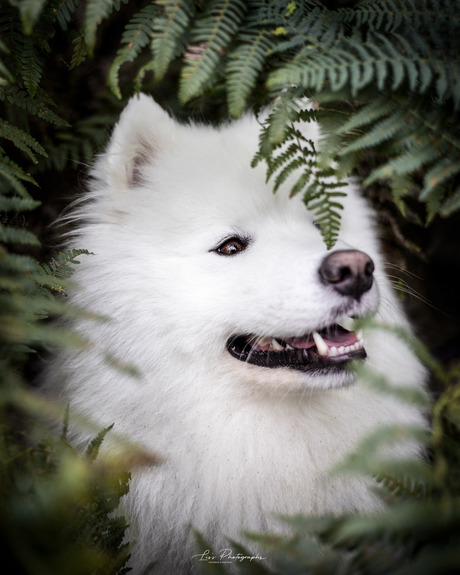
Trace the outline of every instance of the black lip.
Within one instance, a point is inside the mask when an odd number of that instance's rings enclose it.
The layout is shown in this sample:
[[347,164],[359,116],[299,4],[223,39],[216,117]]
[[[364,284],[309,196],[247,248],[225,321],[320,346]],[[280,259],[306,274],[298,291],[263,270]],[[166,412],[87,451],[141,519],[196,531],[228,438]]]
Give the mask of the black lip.
[[319,372],[342,371],[350,360],[367,358],[367,354],[363,348],[338,356],[322,356],[316,352],[316,348],[304,349],[297,349],[282,351],[264,351],[254,350],[248,342],[250,336],[240,336],[229,340],[227,344],[227,349],[230,354],[237,359],[252,365],[268,368],[288,368],[304,372]]

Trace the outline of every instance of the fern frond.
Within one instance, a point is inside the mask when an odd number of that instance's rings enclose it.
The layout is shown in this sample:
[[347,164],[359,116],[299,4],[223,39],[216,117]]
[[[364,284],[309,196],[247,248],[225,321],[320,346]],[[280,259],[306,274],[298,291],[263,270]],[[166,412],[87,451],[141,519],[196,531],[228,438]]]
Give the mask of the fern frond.
[[337,127],[336,130],[338,134],[344,134],[348,132],[356,131],[362,128],[364,129],[371,124],[383,117],[387,116],[396,109],[399,107],[394,100],[390,99],[383,95],[380,95],[379,97],[369,103],[367,103],[352,115],[348,118],[346,122],[342,122],[342,125]]
[[179,90],[179,98],[182,103],[186,103],[201,92],[215,72],[220,61],[242,21],[246,11],[247,7],[243,0],[212,0],[206,3],[203,17],[195,20],[190,40],[191,44],[185,56],[185,65],[181,74]]
[[[385,472],[380,472],[375,478],[379,485],[395,498],[402,499],[408,499],[412,500],[423,499],[427,498],[427,485],[426,481],[422,481],[408,475],[396,475]],[[407,468],[405,465],[404,469],[407,473]]]
[[7,244],[14,244],[32,246],[36,246],[40,245],[39,241],[35,235],[27,230],[20,228],[16,228],[9,226],[5,226],[0,221],[0,242]]
[[[425,166],[430,164],[438,159],[438,153],[430,141],[426,141],[423,145],[410,149],[384,164],[382,167],[375,169],[366,181],[367,185],[379,179],[392,178],[398,175],[412,174],[416,170],[422,169]],[[411,138],[408,135],[407,139]]]
[[313,0],[295,4],[293,10],[286,10],[286,2],[269,2],[260,9],[260,16],[266,29],[273,30],[273,34],[278,40],[274,49],[274,53],[295,54],[296,50],[303,49],[312,50],[322,45],[327,47],[337,31],[337,25],[322,4]]
[[[423,111],[424,101],[386,97],[387,105],[380,107],[378,103],[374,109],[379,113],[373,115],[369,114],[366,128],[366,112],[373,109],[373,104],[365,107],[343,127],[342,132],[351,126],[365,130],[364,135],[358,135],[340,151],[339,155],[342,157],[364,149],[375,148],[383,144],[392,152],[387,162],[372,172],[364,182],[369,185],[379,179],[395,180],[398,176],[410,175],[421,169],[425,170],[424,184],[419,196],[420,201],[427,203],[429,221],[434,211],[439,209],[448,185],[455,178],[459,171],[460,143],[448,119],[444,118],[441,109],[432,108],[428,113]],[[379,117],[377,121],[373,121],[375,117]],[[443,191],[438,187],[442,185]]]
[[438,30],[446,29],[446,25],[453,16],[451,3],[445,0],[434,2],[424,2],[422,7],[418,2],[409,1],[403,4],[397,3],[393,0],[362,0],[352,10],[340,8],[339,13],[343,22],[360,26],[364,26],[372,30],[382,30],[386,33],[394,32],[400,29],[403,24],[409,25],[415,28],[433,29]]
[[65,278],[66,279],[71,277],[74,271],[72,266],[80,264],[80,262],[77,258],[81,255],[91,255],[89,251],[85,249],[73,249],[58,253],[57,259],[53,258],[50,262],[41,264],[42,267],[46,274],[54,278],[61,279]]
[[[121,94],[119,86],[119,70],[123,64],[134,61],[140,53],[143,48],[149,43],[154,33],[154,29],[158,28],[159,24],[156,18],[160,10],[159,6],[153,4],[149,4],[136,14],[132,18],[125,28],[122,38],[122,44],[124,44],[118,51],[116,56],[110,68],[107,82],[113,93],[119,98],[121,98]],[[154,50],[154,56],[157,54],[159,61],[163,58],[167,61],[165,71],[170,62],[169,57],[161,48],[158,51]],[[166,34],[170,33],[170,29],[164,29],[161,33]],[[156,73],[161,77],[160,71],[156,68]],[[156,40],[154,36],[152,43]]]
[[362,440],[353,452],[348,454],[343,460],[334,467],[333,472],[337,474],[348,473],[361,473],[374,477],[386,472],[391,474],[398,475],[402,469],[411,470],[411,474],[415,475],[423,482],[435,481],[426,462],[420,461],[415,455],[413,459],[405,458],[404,464],[396,459],[385,458],[385,450],[389,445],[400,444],[405,442],[423,445],[428,445],[430,438],[429,432],[419,426],[400,425],[386,425],[380,427]]
[[9,158],[0,154],[0,174],[3,178],[5,182],[0,181],[0,191],[2,188],[13,189],[15,193],[22,197],[28,199],[30,197],[23,183],[21,182],[28,182],[34,185],[38,185],[37,183],[31,175],[26,173],[23,169]]
[[112,424],[99,432],[96,437],[91,440],[85,452],[85,456],[88,461],[94,461],[98,455],[101,446],[106,436],[111,430],[115,424]]
[[[5,64],[1,59],[0,62],[0,89],[8,84],[13,81],[13,75]],[[2,40],[0,38],[0,53],[9,54],[9,50]]]
[[153,57],[151,68],[159,79],[163,78],[171,62],[184,51],[187,42],[190,34],[189,30],[191,21],[195,14],[195,8],[193,3],[185,2],[182,0],[159,0],[158,4],[163,8],[162,13],[153,23],[153,31],[151,47]]
[[[454,213],[460,210],[460,189],[458,186],[447,199],[440,205],[439,210],[441,217],[449,217]],[[443,199],[445,197],[444,190],[442,195]]]
[[47,153],[40,143],[35,140],[30,134],[5,121],[0,119],[0,138],[4,138],[9,140],[19,149],[26,153],[34,163],[37,163],[37,159],[35,153],[39,154],[47,158]]
[[[102,21],[106,19],[111,14],[114,9],[119,9],[120,0],[87,0],[85,9],[84,22],[84,38],[90,54],[92,55],[96,41],[96,33],[98,28]],[[122,0],[125,4],[128,0]]]
[[[380,91],[389,88],[395,91],[406,81],[409,89],[424,93],[436,77],[437,96],[441,98],[452,97],[457,105],[459,97],[456,88],[460,71],[458,62],[444,58],[437,59],[433,54],[428,58],[430,51],[426,44],[423,52],[419,45],[416,50],[402,35],[395,34],[391,39],[380,33],[369,34],[366,41],[361,34],[356,33],[352,38],[337,38],[335,47],[323,47],[314,51],[302,50],[294,60],[272,73],[266,83],[271,90],[277,90],[282,86],[293,84],[300,86],[307,90],[321,90],[326,83],[335,93],[348,85],[353,97],[357,96],[360,91],[371,83],[375,83]],[[418,45],[423,44],[423,39],[419,36]]]
[[37,44],[35,38],[29,36],[25,41],[21,53],[21,64],[22,80],[25,87],[31,98],[34,98],[39,86],[42,75],[44,65],[44,61],[41,54],[37,49]]
[[79,4],[79,0],[64,0],[59,2],[57,9],[56,18],[58,23],[62,30],[67,31],[68,25],[71,21],[72,17],[76,11]]
[[116,116],[104,115],[99,114],[95,116],[91,116],[75,123],[72,127],[72,133],[64,132],[59,133],[55,143],[49,143],[47,147],[48,158],[40,163],[40,170],[53,170],[62,171],[70,164],[74,165],[77,163],[90,163],[93,159],[95,154],[99,152],[106,143],[108,134],[108,126],[112,126],[115,122]]
[[227,94],[229,111],[231,116],[238,117],[242,114],[247,104],[248,98],[255,86],[258,78],[263,69],[267,59],[271,53],[275,43],[271,35],[265,26],[261,26],[261,11],[256,10],[253,14],[249,13],[243,23],[238,35],[239,39],[237,47],[230,50],[226,62]]
[[86,44],[85,33],[82,28],[72,41],[73,47],[73,53],[72,55],[69,69],[72,70],[76,68],[82,64],[86,59],[88,55],[88,52]]
[[288,178],[300,169],[308,166],[309,169],[305,169],[301,178],[300,177],[291,189],[290,195],[293,196],[298,193],[311,177],[315,166],[315,162],[313,158],[308,161],[307,156],[311,154],[304,145],[303,151],[299,150],[298,144],[290,144],[285,151],[271,159],[267,172],[267,179],[271,178],[272,175],[277,172],[275,179],[273,190],[275,193],[288,179]]
[[40,90],[35,99],[31,99],[26,91],[22,89],[18,86],[10,84],[4,87],[0,86],[0,100],[26,111],[30,114],[58,127],[69,127],[69,123],[59,116],[43,101],[40,99],[41,94]]
[[0,212],[8,213],[9,212],[17,212],[30,211],[35,209],[42,204],[40,201],[33,200],[32,198],[19,198],[15,196],[11,197],[7,197],[6,195],[0,194]]
[[287,91],[279,100],[272,110],[261,131],[259,139],[259,149],[252,162],[253,167],[263,160],[267,163],[267,181],[274,176],[274,193],[283,185],[289,186],[291,196],[302,193],[305,205],[312,213],[328,249],[334,246],[339,233],[342,205],[340,201],[347,194],[342,190],[347,184],[338,179],[336,173],[330,168],[321,166],[318,161],[318,155],[314,142],[304,135],[301,129],[296,126],[296,122],[315,120],[317,113],[313,110],[299,109],[299,104]]
[[19,10],[25,36],[26,35],[30,35],[35,25],[39,18],[44,7],[48,0],[23,0],[17,4]]

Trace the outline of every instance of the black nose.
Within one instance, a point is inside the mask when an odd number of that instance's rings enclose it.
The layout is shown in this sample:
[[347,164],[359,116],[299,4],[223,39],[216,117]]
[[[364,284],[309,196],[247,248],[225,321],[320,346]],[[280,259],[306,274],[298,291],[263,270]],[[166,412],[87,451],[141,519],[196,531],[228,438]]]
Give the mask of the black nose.
[[359,300],[362,295],[371,288],[373,281],[374,264],[371,258],[363,252],[356,250],[338,250],[333,252],[324,258],[319,269],[319,274],[322,282],[333,287],[338,292],[343,295],[351,296],[356,299]]

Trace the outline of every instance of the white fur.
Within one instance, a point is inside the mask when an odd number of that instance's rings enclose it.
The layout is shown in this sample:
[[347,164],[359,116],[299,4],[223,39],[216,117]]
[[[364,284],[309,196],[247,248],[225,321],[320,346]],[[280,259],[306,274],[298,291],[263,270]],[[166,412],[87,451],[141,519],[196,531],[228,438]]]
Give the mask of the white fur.
[[[238,538],[241,530],[282,530],[273,513],[287,514],[377,510],[382,506],[365,479],[353,477],[328,478],[328,470],[375,427],[390,422],[422,422],[420,414],[402,403],[341,376],[322,377],[284,368],[270,369],[248,365],[231,357],[224,346],[232,334],[299,336],[331,322],[346,299],[318,281],[318,267],[327,250],[299,196],[289,200],[288,187],[273,194],[262,165],[253,170],[249,165],[257,146],[259,124],[250,116],[220,129],[176,123],[147,96],[132,98],[116,127],[106,154],[97,161],[87,197],[72,217],[79,224],[70,245],[94,251],[77,268],[75,278],[81,288],[71,297],[74,304],[111,317],[109,322],[79,320],[75,327],[121,360],[136,365],[142,374],[138,380],[105,364],[103,360],[66,352],[57,357],[51,372],[55,383],[63,381],[62,393],[73,409],[95,420],[101,427],[115,422],[115,430],[164,457],[161,465],[134,471],[125,506],[132,523],[131,539],[137,542],[132,559],[135,575],[155,560],[158,566],[151,573],[188,573],[195,549],[189,526],[193,525],[218,549],[227,546],[225,536]],[[374,287],[348,310],[350,315],[376,311],[379,319],[398,325],[408,325],[383,270],[370,210],[349,184],[339,242],[334,249],[353,247],[370,254],[376,266]],[[398,384],[423,386],[424,372],[410,352],[390,334],[373,331],[365,335],[368,365]],[[247,250],[230,258],[209,251],[237,231],[254,238]],[[408,454],[414,447],[395,446],[394,454]]]

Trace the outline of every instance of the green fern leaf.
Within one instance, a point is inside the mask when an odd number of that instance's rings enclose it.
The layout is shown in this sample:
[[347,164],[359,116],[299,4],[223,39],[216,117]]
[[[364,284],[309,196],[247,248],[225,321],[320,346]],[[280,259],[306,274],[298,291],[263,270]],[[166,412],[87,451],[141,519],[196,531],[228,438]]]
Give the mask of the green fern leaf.
[[88,461],[94,461],[97,457],[99,453],[100,448],[106,436],[111,430],[115,424],[112,424],[99,432],[96,437],[92,439],[87,448],[85,452],[85,455]]
[[16,244],[21,245],[36,246],[40,245],[40,244],[36,236],[32,233],[24,229],[6,226],[0,223],[0,242],[7,244]]
[[297,101],[297,90],[293,89],[291,90],[286,90],[279,98],[276,104],[272,109],[267,124],[267,136],[269,144],[276,148],[286,141],[286,137],[295,121],[299,119],[299,105]]
[[0,212],[8,213],[9,212],[17,212],[30,211],[35,209],[42,204],[40,201],[33,200],[32,198],[28,198],[8,197],[0,194]]
[[68,25],[71,21],[72,17],[76,11],[79,4],[79,0],[64,0],[60,1],[57,9],[56,18],[59,25],[63,30],[67,30]]
[[186,103],[201,92],[211,79],[216,70],[221,59],[233,37],[236,33],[241,23],[247,8],[244,0],[212,0],[207,2],[204,16],[200,19],[195,21],[195,25],[191,36],[191,44],[185,57],[185,65],[182,71],[179,89],[179,98],[182,103]]
[[415,149],[411,149],[384,164],[383,166],[373,171],[371,175],[366,180],[366,185],[369,185],[379,179],[392,178],[396,174],[401,175],[410,174],[437,159],[439,155],[431,142],[427,142],[425,146]]
[[[110,69],[107,82],[113,93],[119,98],[121,98],[121,94],[119,86],[119,70],[123,64],[134,61],[142,50],[149,42],[153,34],[155,25],[155,19],[159,12],[159,7],[155,5],[148,5],[135,15],[125,27],[122,39],[123,47],[119,49]],[[160,48],[161,57],[165,57]],[[168,61],[163,74],[170,62]]]
[[[355,451],[351,453],[334,468],[335,473],[340,473],[353,471],[360,472],[375,476],[383,472],[398,472],[401,468],[397,461],[389,461],[383,458],[384,448],[389,445],[406,441],[410,442],[416,441],[426,445],[429,440],[429,435],[427,431],[420,426],[412,425],[404,425],[383,425],[378,429],[374,431],[359,443]],[[425,472],[426,477],[427,466],[417,459],[412,463],[419,468],[421,473]],[[409,464],[406,460],[405,465]]]
[[460,210],[460,188],[458,187],[440,207],[439,210],[441,217],[449,217],[454,213]]
[[[0,88],[14,81],[13,76],[7,67],[1,59],[0,61]],[[4,53],[9,54],[9,50],[2,40],[0,38],[0,52]]]
[[39,18],[44,7],[48,0],[23,0],[17,3],[19,10],[24,32],[25,35],[30,35],[32,32],[35,25]]
[[103,20],[107,18],[111,14],[113,10],[119,7],[120,0],[87,0],[84,18],[84,38],[90,54],[92,54],[95,46],[97,29]]
[[297,145],[290,145],[287,150],[278,156],[272,164],[267,172],[267,177],[269,177],[279,169],[275,179],[273,191],[275,192],[286,182],[289,177],[300,169],[305,168],[303,173],[292,187],[290,193],[291,197],[295,195],[301,191],[312,177],[314,165],[314,160],[306,161],[306,157],[300,156],[296,157]]
[[238,117],[243,113],[247,103],[248,98],[255,86],[257,79],[263,68],[267,57],[270,53],[273,45],[272,39],[270,38],[265,30],[255,31],[251,34],[250,32],[241,36],[242,43],[229,53],[226,67],[228,102],[230,115],[234,117]]
[[448,180],[460,172],[460,161],[453,161],[449,158],[443,158],[435,164],[430,169],[426,171],[424,178],[424,186],[420,194],[420,199],[423,201],[430,196],[430,190],[431,190],[443,184]]
[[84,62],[87,58],[88,52],[86,45],[85,37],[85,33],[82,28],[77,35],[72,41],[73,47],[73,52],[69,69],[72,70],[76,68]]
[[[68,123],[54,112],[45,102],[41,101],[41,94],[40,90],[32,101],[27,92],[15,85],[8,85],[4,87],[0,87],[0,100],[26,111],[30,114],[44,120],[49,123],[59,127],[69,127]],[[54,103],[48,99],[48,104],[51,103],[54,107]]]
[[[253,160],[252,166],[264,160],[267,164],[267,180],[274,176],[274,193],[284,184],[290,185],[290,196],[302,193],[305,205],[313,214],[328,250],[333,247],[339,235],[342,206],[340,199],[346,195],[342,189],[347,184],[338,180],[335,172],[328,167],[322,168],[318,162],[318,155],[313,141],[309,140],[295,124],[296,122],[307,121],[315,118],[317,114],[314,110],[299,109],[299,105],[295,98],[291,99],[296,92],[295,90],[291,93],[285,92],[272,110],[262,129],[259,140],[259,150]],[[274,129],[275,137],[270,134]]]
[[163,78],[171,62],[182,53],[188,40],[191,21],[195,13],[195,8],[193,3],[182,0],[159,0],[158,4],[163,7],[163,12],[161,16],[155,19],[153,23],[153,30],[151,48],[153,56],[153,60],[150,67],[154,72],[155,76],[159,79]]
[[[419,480],[407,475],[396,475],[385,472],[381,472],[375,478],[378,483],[385,488],[385,490],[393,496],[399,499],[421,499],[425,500],[427,496],[427,482]],[[407,474],[408,469],[408,465],[404,465],[404,470]]]
[[351,116],[347,121],[342,123],[342,125],[337,127],[336,130],[338,134],[344,134],[347,132],[357,131],[357,130],[365,127],[379,119],[387,116],[398,108],[398,106],[396,102],[384,96],[380,96],[372,102],[365,105]]
[[21,55],[21,63],[22,81],[30,97],[33,99],[37,92],[41,80],[44,64],[42,55],[38,52],[36,38],[32,37],[28,37],[23,44]]
[[48,264],[41,264],[46,274],[54,278],[70,278],[74,271],[72,266],[80,264],[80,262],[77,258],[81,255],[90,255],[89,251],[85,249],[74,249],[61,252],[59,252],[57,260],[53,258]]
[[45,150],[31,135],[17,127],[10,124],[4,120],[0,120],[0,138],[5,138],[9,140],[19,149],[27,153],[27,154],[34,163],[37,163],[37,159],[35,153],[39,154],[47,158],[47,154]]
[[340,154],[343,155],[368,148],[374,147],[392,138],[405,129],[406,111],[396,109],[392,114],[378,122],[360,137],[356,139],[340,151]]
[[6,156],[0,156],[0,176],[2,176],[4,180],[3,185],[0,185],[0,189],[6,185],[8,189],[12,188],[21,198],[29,199],[30,197],[23,183],[21,182],[25,181],[37,186],[38,185],[34,178],[28,174],[18,165]]
[[[134,79],[134,91],[139,93],[142,89],[142,86],[146,75],[151,72],[154,72],[154,65],[153,60],[149,60],[148,62],[140,67]],[[112,84],[114,81],[112,79]]]

